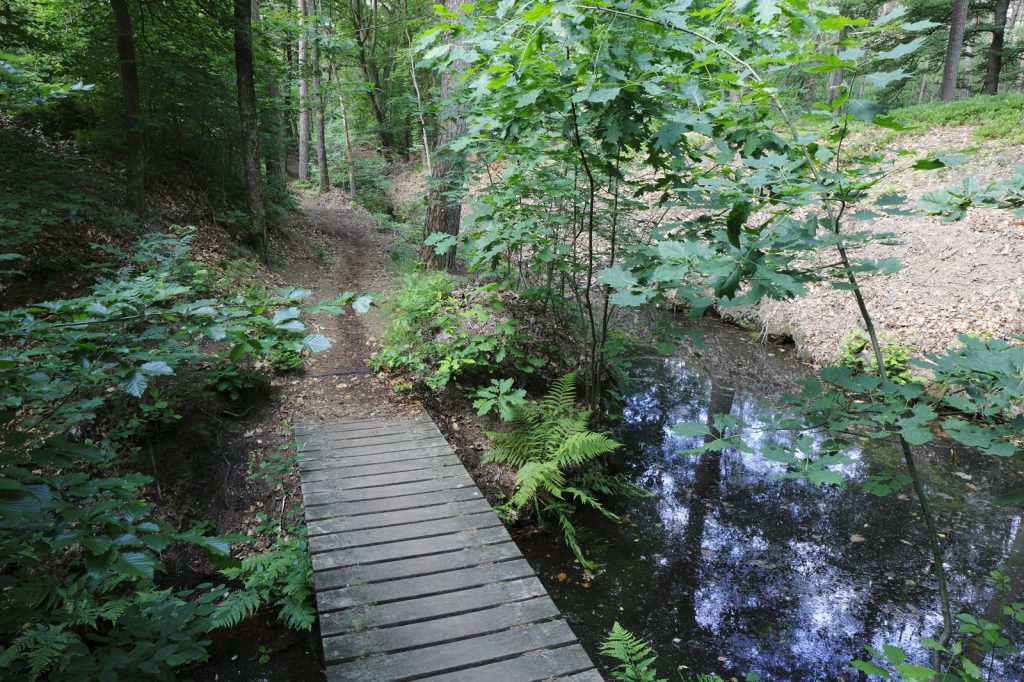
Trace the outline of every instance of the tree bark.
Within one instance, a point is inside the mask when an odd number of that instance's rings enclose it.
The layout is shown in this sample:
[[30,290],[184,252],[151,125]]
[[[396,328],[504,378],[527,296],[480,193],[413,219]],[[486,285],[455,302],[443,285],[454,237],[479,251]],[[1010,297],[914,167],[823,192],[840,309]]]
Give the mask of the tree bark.
[[242,133],[243,162],[245,175],[247,204],[254,231],[260,235],[263,260],[267,260],[267,224],[263,196],[263,189],[260,168],[259,132],[255,90],[251,33],[252,6],[250,0],[234,0],[234,38],[238,110]]
[[146,215],[144,137],[141,122],[140,85],[135,54],[132,23],[126,0],[110,0],[116,28],[116,44],[124,108],[127,157],[126,170],[126,202],[130,210],[140,216]]
[[296,4],[300,31],[298,41],[297,60],[299,75],[299,112],[298,135],[298,177],[300,181],[307,182],[310,178],[310,152],[309,148],[310,130],[309,101],[309,82],[307,76],[307,45],[306,22],[306,5],[305,0],[296,0]]
[[[844,69],[838,68],[829,73],[828,84],[826,95],[826,105],[831,106],[835,100],[842,92],[841,87],[844,77]],[[841,42],[847,37],[848,31],[848,27],[844,26],[838,35],[838,40],[839,44],[836,45],[834,52],[837,57],[843,48]]]
[[329,175],[326,150],[324,110],[324,101],[321,84],[319,54],[317,38],[319,9],[317,5],[317,0],[307,0],[307,15],[313,28],[312,40],[309,44],[309,51],[311,75],[310,79],[311,99],[314,111],[314,128],[318,173],[319,191],[323,193],[329,190]]
[[1008,20],[1009,0],[995,0],[993,23],[992,38],[983,88],[984,94],[993,95],[998,94],[999,80],[1003,62],[1003,55],[1005,35]]
[[[428,195],[428,210],[423,233],[424,240],[438,232],[454,236],[458,236],[461,220],[461,197],[455,196],[462,190],[464,164],[461,152],[452,152],[443,148],[466,132],[466,124],[457,106],[452,100],[454,86],[464,67],[461,61],[455,60],[441,74],[438,98],[441,107],[437,119],[438,132],[435,142],[435,151]],[[453,244],[444,254],[438,254],[433,246],[423,243],[419,259],[431,267],[453,270],[456,251]],[[460,12],[461,0],[444,0],[444,7],[452,12]]]
[[[280,85],[276,75],[272,73],[268,82],[267,93],[271,103],[269,109],[264,112],[263,122],[269,132],[269,144],[263,149],[269,199],[273,201],[283,201],[287,184],[286,173],[286,131],[285,114],[287,107],[282,101]],[[258,0],[251,0],[252,23],[260,22]]]
[[952,102],[955,96],[959,70],[959,66],[963,44],[969,0],[956,0],[950,24],[950,29],[944,61],[943,77],[940,89],[940,100],[944,102]]

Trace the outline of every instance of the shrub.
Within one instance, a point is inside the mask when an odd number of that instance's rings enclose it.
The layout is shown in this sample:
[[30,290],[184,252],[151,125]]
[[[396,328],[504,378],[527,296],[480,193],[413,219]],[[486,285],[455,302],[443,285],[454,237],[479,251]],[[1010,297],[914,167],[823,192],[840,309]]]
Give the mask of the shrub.
[[491,286],[484,286],[465,293],[456,293],[454,280],[444,272],[424,275],[408,275],[394,303],[394,315],[383,349],[371,359],[376,369],[390,369],[408,373],[417,381],[422,381],[428,388],[437,389],[453,381],[469,381],[480,380],[500,371],[503,365],[510,365],[521,372],[530,373],[541,361],[527,357],[520,348],[525,335],[517,333],[517,323],[497,317],[503,306]]
[[936,102],[906,107],[892,111],[892,116],[903,125],[918,127],[924,130],[937,126],[977,125],[975,135],[980,140],[992,139],[1024,143],[1024,127],[1020,124],[1024,117],[1024,94],[1013,93],[992,96],[980,95],[947,103]]
[[[151,479],[126,469],[122,457],[151,424],[161,428],[176,420],[177,386],[165,379],[175,374],[202,373],[218,350],[234,364],[277,350],[316,352],[330,346],[325,337],[305,334],[297,304],[309,292],[292,287],[252,301],[241,295],[228,301],[198,297],[181,275],[195,271],[185,264],[191,234],[150,234],[141,240],[129,264],[81,298],[49,301],[0,312],[0,564],[0,668],[7,679],[172,679],[172,669],[205,656],[203,634],[232,621],[231,614],[247,611],[245,591],[229,593],[223,586],[204,585],[184,593],[156,589],[161,553],[174,542],[197,546],[219,561],[229,561],[230,545],[247,537],[208,535],[201,525],[183,531],[156,520],[141,492]],[[319,309],[336,310],[353,296],[346,294]]]
[[601,459],[617,450],[621,445],[606,434],[588,431],[589,411],[579,409],[575,403],[576,375],[571,373],[556,381],[544,399],[537,403],[511,407],[512,431],[486,434],[494,443],[483,461],[505,464],[516,468],[516,491],[510,500],[497,510],[504,518],[514,521],[526,510],[532,511],[541,525],[551,518],[557,523],[569,548],[584,567],[591,569],[597,565],[585,558],[571,517],[577,505],[588,507],[617,522],[618,518],[597,499],[597,495],[625,494],[643,496],[648,494],[630,483],[623,476],[606,472]]

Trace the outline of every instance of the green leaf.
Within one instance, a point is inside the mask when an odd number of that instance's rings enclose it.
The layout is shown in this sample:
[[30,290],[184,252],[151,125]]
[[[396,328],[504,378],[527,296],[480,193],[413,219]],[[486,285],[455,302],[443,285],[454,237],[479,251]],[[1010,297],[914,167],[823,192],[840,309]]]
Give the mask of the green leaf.
[[319,334],[312,334],[303,338],[301,345],[311,353],[319,353],[328,350],[331,346],[331,341],[324,336]]
[[740,242],[739,238],[741,229],[749,217],[753,209],[753,204],[747,201],[734,203],[726,219],[727,237],[730,243],[736,248],[740,248]]
[[139,372],[134,372],[126,379],[119,383],[119,387],[127,393],[137,398],[141,397],[144,393],[148,385],[148,380],[146,376]]
[[601,281],[616,289],[625,289],[637,283],[636,277],[630,272],[621,266],[617,264],[609,268],[604,269],[600,274]]
[[865,673],[885,678],[886,679],[892,679],[891,674],[885,669],[870,661],[856,660],[851,662],[852,666]]
[[706,424],[698,422],[679,422],[672,427],[672,431],[677,435],[684,437],[701,437],[711,434]]
[[152,362],[147,362],[140,366],[139,371],[148,375],[173,375],[174,371],[168,363],[163,361],[150,361]]
[[849,112],[855,119],[870,123],[874,121],[876,117],[880,115],[882,111],[882,107],[876,102],[869,100],[864,100],[859,99],[855,100],[851,100],[849,104]]
[[776,16],[780,15],[781,11],[776,0],[755,0],[754,6],[755,8],[755,16],[758,22],[762,24],[771,24]]
[[128,552],[119,552],[116,567],[122,572],[137,578],[152,579],[157,563],[153,556],[145,552],[132,551]]
[[895,82],[909,78],[912,74],[901,68],[893,71],[883,72],[877,72],[868,74],[864,77],[867,82],[878,87],[885,87]]
[[881,60],[888,59],[897,59],[912,53],[918,49],[928,38],[924,36],[920,36],[910,41],[899,45],[889,50],[877,54],[876,58]]
[[368,295],[365,295],[357,297],[351,306],[356,313],[363,314],[368,312],[373,303],[373,297]]

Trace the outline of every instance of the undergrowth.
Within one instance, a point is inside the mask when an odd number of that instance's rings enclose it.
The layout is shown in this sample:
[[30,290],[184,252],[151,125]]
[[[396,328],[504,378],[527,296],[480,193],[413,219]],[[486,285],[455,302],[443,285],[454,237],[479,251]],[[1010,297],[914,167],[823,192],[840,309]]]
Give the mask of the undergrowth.
[[890,112],[893,118],[903,125],[922,130],[928,130],[937,126],[956,126],[969,125],[976,126],[975,133],[978,140],[1000,140],[1011,142],[1024,143],[1024,94],[1012,93],[992,96],[980,95],[947,103],[933,102],[896,109]]
[[573,515],[578,506],[589,508],[616,522],[620,519],[599,501],[598,496],[622,494],[643,496],[648,494],[628,482],[622,475],[608,473],[603,460],[621,447],[605,433],[589,431],[590,412],[579,408],[576,403],[576,374],[570,373],[557,381],[540,402],[509,406],[511,430],[506,432],[488,432],[493,445],[482,461],[499,463],[516,468],[516,490],[511,499],[497,510],[503,517],[514,522],[525,514],[532,514],[541,525],[554,521],[568,546],[582,566],[591,570],[597,565],[586,558],[580,545]]

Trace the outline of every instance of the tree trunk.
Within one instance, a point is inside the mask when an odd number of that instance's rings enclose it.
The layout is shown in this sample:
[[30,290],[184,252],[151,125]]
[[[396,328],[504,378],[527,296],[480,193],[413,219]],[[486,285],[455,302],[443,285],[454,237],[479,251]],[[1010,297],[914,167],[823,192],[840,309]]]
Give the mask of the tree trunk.
[[955,95],[958,77],[960,60],[966,24],[968,5],[968,0],[956,0],[951,18],[949,36],[944,61],[943,77],[940,89],[940,101],[949,102],[953,101]]
[[993,95],[998,94],[999,79],[1003,63],[1003,55],[1005,32],[1007,24],[1009,7],[1009,0],[995,0],[995,5],[993,21],[992,40],[988,57],[988,61],[983,88],[984,94]]
[[354,157],[350,138],[344,94],[341,88],[341,82],[333,62],[329,68],[337,89],[347,161],[348,179],[350,198],[354,200],[356,195],[355,171],[354,166]]
[[410,73],[413,86],[417,101],[418,115],[422,136],[424,163],[426,171],[429,176],[432,172],[432,162],[426,122],[425,122],[423,101],[416,73],[414,50],[410,32],[406,28],[405,33],[409,51]]
[[307,15],[313,29],[312,33],[313,39],[309,45],[309,49],[311,76],[310,80],[311,100],[314,111],[314,126],[318,173],[319,191],[323,193],[329,190],[329,173],[327,165],[324,112],[324,101],[321,86],[319,54],[317,38],[318,26],[318,9],[316,0],[307,0]]
[[267,224],[263,196],[263,189],[260,168],[259,134],[253,68],[253,58],[251,36],[252,0],[234,0],[234,37],[238,109],[242,133],[243,162],[245,174],[247,203],[254,230],[260,235],[263,260],[267,261]]
[[[841,87],[844,77],[844,71],[841,67],[829,73],[828,84],[826,95],[826,104],[831,107],[834,101],[842,92]],[[843,49],[841,43],[847,37],[848,31],[848,27],[844,26],[838,35],[838,40],[839,44],[836,45],[834,52],[837,56]]]
[[[441,74],[438,98],[441,107],[437,122],[438,130],[428,196],[428,210],[423,232],[424,240],[439,232],[454,236],[458,236],[461,220],[461,197],[457,196],[463,186],[463,158],[461,153],[443,149],[466,131],[466,124],[452,98],[454,86],[464,66],[461,61],[454,61]],[[423,244],[420,253],[420,260],[432,267],[452,270],[455,262],[455,248],[453,244],[444,254],[438,254],[432,245]],[[444,0],[444,7],[452,12],[460,12],[461,0]]]
[[146,213],[144,139],[141,123],[140,86],[135,55],[131,17],[126,0],[110,0],[116,27],[116,45],[124,105],[126,146],[127,150],[126,177],[126,198],[129,209],[141,217]]
[[306,22],[306,9],[305,0],[296,0],[296,4],[300,31],[298,42],[297,60],[299,75],[299,113],[298,136],[298,177],[300,181],[307,182],[310,178],[310,161],[309,146],[310,130],[309,101],[309,82],[307,76],[307,45]]
[[[271,103],[268,111],[264,112],[263,123],[269,131],[269,142],[263,150],[266,172],[269,201],[283,202],[287,186],[286,171],[286,148],[285,115],[287,108],[282,100],[280,85],[276,75],[272,73],[268,82],[267,93]],[[260,17],[257,0],[252,0],[252,23],[259,23]]]

